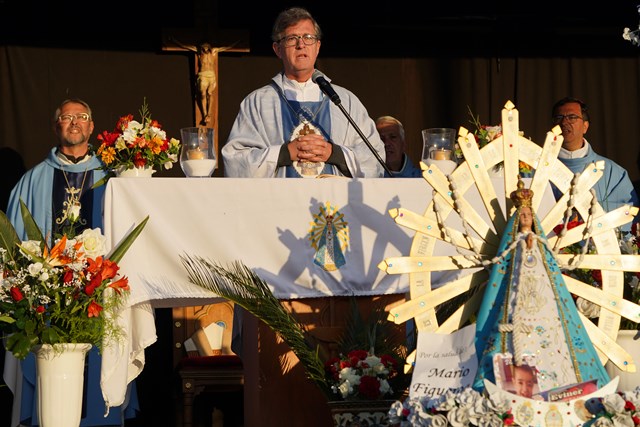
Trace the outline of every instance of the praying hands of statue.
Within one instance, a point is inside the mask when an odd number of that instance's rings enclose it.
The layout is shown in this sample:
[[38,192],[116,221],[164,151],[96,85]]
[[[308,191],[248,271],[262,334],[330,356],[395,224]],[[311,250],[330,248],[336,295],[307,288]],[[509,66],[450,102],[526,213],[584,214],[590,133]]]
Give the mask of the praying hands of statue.
[[311,134],[301,135],[289,142],[289,152],[293,161],[327,162],[332,153],[332,144],[325,140],[323,136],[315,133],[309,133]]
[[527,249],[532,249],[533,245],[534,239],[533,233],[529,233],[526,238],[526,243]]

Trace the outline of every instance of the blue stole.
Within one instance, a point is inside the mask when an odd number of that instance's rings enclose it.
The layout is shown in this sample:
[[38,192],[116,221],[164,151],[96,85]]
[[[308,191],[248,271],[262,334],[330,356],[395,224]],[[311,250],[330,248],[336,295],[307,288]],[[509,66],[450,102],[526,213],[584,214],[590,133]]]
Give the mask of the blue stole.
[[[281,111],[284,130],[283,135],[290,136],[294,130],[301,122],[301,116],[305,117],[310,123],[320,131],[327,141],[330,140],[329,136],[331,133],[331,117],[330,113],[329,102],[317,101],[318,102],[308,101],[300,102],[298,101],[288,100],[289,106],[285,100],[281,98]],[[300,178],[301,176],[292,165],[286,168],[286,177],[291,177]],[[331,165],[326,164],[320,174],[335,174]],[[314,112],[315,117],[311,117],[308,113],[309,111]],[[294,114],[293,109],[299,112],[300,116]]]

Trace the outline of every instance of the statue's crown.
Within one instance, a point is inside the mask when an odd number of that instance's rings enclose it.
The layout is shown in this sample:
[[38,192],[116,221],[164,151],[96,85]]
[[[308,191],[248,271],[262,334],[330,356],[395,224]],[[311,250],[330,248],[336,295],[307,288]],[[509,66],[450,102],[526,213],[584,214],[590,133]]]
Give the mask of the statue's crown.
[[517,189],[511,193],[510,197],[515,207],[518,208],[522,206],[527,207],[531,207],[532,205],[533,191],[529,189],[524,189],[524,183],[519,176],[517,185]]

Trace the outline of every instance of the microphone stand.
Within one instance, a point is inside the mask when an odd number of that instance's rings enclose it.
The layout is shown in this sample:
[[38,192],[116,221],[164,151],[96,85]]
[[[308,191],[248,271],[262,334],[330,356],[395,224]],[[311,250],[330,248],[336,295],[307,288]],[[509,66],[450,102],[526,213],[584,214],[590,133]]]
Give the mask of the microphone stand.
[[335,103],[340,109],[348,120],[352,125],[362,139],[363,140],[387,173],[388,173],[390,177],[395,177],[391,171],[383,160],[371,144],[367,137],[363,133],[354,121],[346,110],[341,103]]

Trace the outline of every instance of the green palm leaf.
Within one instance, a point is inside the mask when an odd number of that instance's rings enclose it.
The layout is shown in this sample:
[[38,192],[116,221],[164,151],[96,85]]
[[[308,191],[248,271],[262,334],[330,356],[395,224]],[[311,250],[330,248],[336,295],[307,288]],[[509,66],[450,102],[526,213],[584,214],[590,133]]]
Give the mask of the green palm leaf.
[[315,383],[327,396],[331,396],[331,391],[326,379],[324,364],[319,354],[318,346],[314,346],[310,341],[310,337],[303,324],[299,323],[282,305],[278,299],[273,295],[267,284],[249,268],[240,262],[234,263],[231,268],[225,268],[220,265],[200,257],[181,256],[181,260],[187,271],[190,282],[208,290],[241,306],[262,321],[281,337],[296,355],[306,370],[307,377]]

